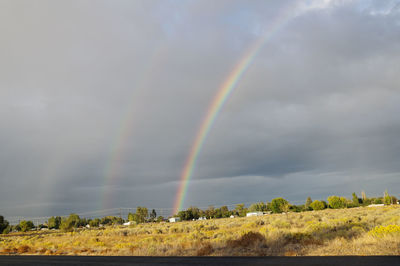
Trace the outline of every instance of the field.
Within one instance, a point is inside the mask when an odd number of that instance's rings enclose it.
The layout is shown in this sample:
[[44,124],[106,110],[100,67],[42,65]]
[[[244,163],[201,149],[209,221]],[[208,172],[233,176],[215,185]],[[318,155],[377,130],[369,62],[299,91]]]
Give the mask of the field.
[[273,255],[296,256],[319,255],[400,255],[400,206],[385,206],[387,207],[341,209],[337,210],[330,209],[298,213],[276,214],[245,218],[232,218],[172,223],[150,223],[127,227],[118,226],[101,229],[79,229],[74,232],[64,233],[60,231],[54,231],[22,233],[14,233],[7,235],[0,235],[0,254],[75,255],[127,255],[150,256],[226,256],[264,256]]

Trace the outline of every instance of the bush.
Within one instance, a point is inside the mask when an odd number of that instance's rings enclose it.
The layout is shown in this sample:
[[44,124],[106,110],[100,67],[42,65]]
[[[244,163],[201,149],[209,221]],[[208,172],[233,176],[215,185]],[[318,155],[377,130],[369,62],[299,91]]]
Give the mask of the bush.
[[289,209],[289,202],[286,200],[282,198],[276,198],[271,201],[271,211],[275,213],[280,213],[284,211],[286,211],[286,209]]
[[331,196],[327,198],[329,205],[329,207],[335,209],[346,208],[347,206],[347,199],[343,197],[333,196]]
[[22,232],[26,232],[32,229],[33,227],[34,229],[34,225],[32,221],[26,221],[24,220],[20,222],[19,225],[20,229]]
[[69,214],[71,215],[67,218],[63,218],[60,225],[60,229],[64,231],[72,231],[73,228],[76,228],[80,226],[81,225],[81,221],[80,217],[76,214]]
[[310,205],[310,207],[314,210],[322,210],[326,208],[326,204],[325,206],[324,202],[317,200],[313,201]]
[[0,215],[0,233],[2,233],[8,226],[9,228],[9,223],[8,221],[4,219],[4,217]]
[[389,225],[387,226],[378,226],[369,231],[368,233],[373,236],[378,237],[382,237],[386,235],[393,235],[400,236],[400,225]]
[[226,243],[229,248],[248,247],[254,246],[260,243],[265,243],[265,239],[264,236],[257,232],[248,232],[243,235],[238,239],[234,240],[230,240]]
[[55,216],[51,217],[48,221],[48,228],[51,229],[59,229],[61,223],[61,219],[62,220],[60,216],[54,217]]
[[89,221],[90,228],[91,227],[99,227],[100,223],[100,219],[99,218],[95,218],[95,219]]

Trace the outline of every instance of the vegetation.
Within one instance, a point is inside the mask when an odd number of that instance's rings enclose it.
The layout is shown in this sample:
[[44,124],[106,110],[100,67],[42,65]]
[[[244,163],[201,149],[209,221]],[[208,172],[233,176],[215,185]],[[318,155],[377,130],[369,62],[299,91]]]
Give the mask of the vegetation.
[[0,215],[0,233],[8,233],[9,231],[9,223],[8,221],[4,219],[4,217]]
[[280,214],[271,214],[255,217],[213,219],[198,221],[189,221],[174,223],[146,223],[129,226],[112,225],[96,228],[75,228],[70,232],[55,230],[37,232],[31,231],[24,233],[12,233],[0,236],[0,254],[32,254],[55,255],[151,255],[182,256],[197,255],[201,256],[278,255],[294,256],[299,255],[400,255],[400,205],[391,205],[381,207],[345,209],[326,209],[319,211],[312,211],[293,213],[289,216]]
[[287,212],[288,211],[289,203],[288,201],[282,198],[276,198],[272,200],[271,203],[270,207],[272,212],[275,213]]
[[325,202],[317,200],[313,201],[310,205],[310,208],[313,210],[322,210],[326,208],[327,207]]
[[[282,198],[276,198],[269,202],[257,202],[246,208],[245,204],[238,204],[230,211],[226,205],[219,208],[210,205],[205,211],[193,206],[176,214],[184,222],[168,223],[153,210],[149,213],[146,207],[137,207],[136,212],[128,215],[128,221],[134,222],[128,227],[122,225],[125,221],[121,217],[113,216],[91,219],[83,218],[76,214],[71,214],[67,217],[52,217],[45,223],[35,227],[32,221],[24,220],[12,226],[0,215],[0,230],[3,234],[0,238],[0,254],[23,254],[136,255],[337,255],[400,255],[400,205],[397,205],[397,198],[385,191],[383,197],[367,198],[364,191],[359,199],[354,192],[351,200],[338,196],[327,197],[327,202],[320,200],[312,201],[309,196],[304,205],[294,205]],[[262,212],[267,215],[259,217],[245,217],[247,212]],[[381,204],[382,207],[362,208],[371,204]],[[282,216],[282,212],[287,214]],[[232,219],[227,217],[237,217]]]

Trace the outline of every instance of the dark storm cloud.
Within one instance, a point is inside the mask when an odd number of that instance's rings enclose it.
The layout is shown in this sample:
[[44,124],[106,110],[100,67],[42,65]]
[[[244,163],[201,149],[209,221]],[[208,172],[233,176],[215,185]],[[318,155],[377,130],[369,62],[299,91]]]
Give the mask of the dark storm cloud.
[[146,205],[156,207],[170,207],[173,203],[181,172],[201,122],[215,93],[251,44],[263,34],[282,10],[290,8],[290,19],[261,49],[218,116],[206,141],[196,165],[186,204],[201,205],[268,200],[276,196],[285,196],[294,201],[302,200],[309,195],[323,198],[332,193],[344,194],[363,189],[376,194],[389,187],[397,193],[400,151],[397,137],[400,129],[399,112],[400,11],[396,1],[282,1],[271,3],[255,1],[4,1],[0,3],[0,190],[1,212],[7,215],[35,215],[84,211],[102,208],[107,200],[110,207]]

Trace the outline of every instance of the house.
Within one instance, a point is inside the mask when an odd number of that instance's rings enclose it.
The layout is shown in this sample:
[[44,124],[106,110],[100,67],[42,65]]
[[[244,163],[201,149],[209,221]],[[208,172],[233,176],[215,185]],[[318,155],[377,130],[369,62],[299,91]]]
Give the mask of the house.
[[231,215],[230,218],[235,218],[235,216],[233,215]]
[[246,214],[246,217],[258,216],[262,216],[263,214],[263,212],[250,212]]
[[370,205],[366,206],[368,207],[378,207],[385,206],[385,204],[372,204]]
[[180,221],[180,218],[178,217],[171,217],[170,219],[169,217],[169,222],[171,222],[171,223]]
[[208,218],[204,217],[199,217],[198,220],[206,220]]
[[133,224],[135,223],[131,221],[127,221],[129,222],[123,223],[124,226],[128,226]]

